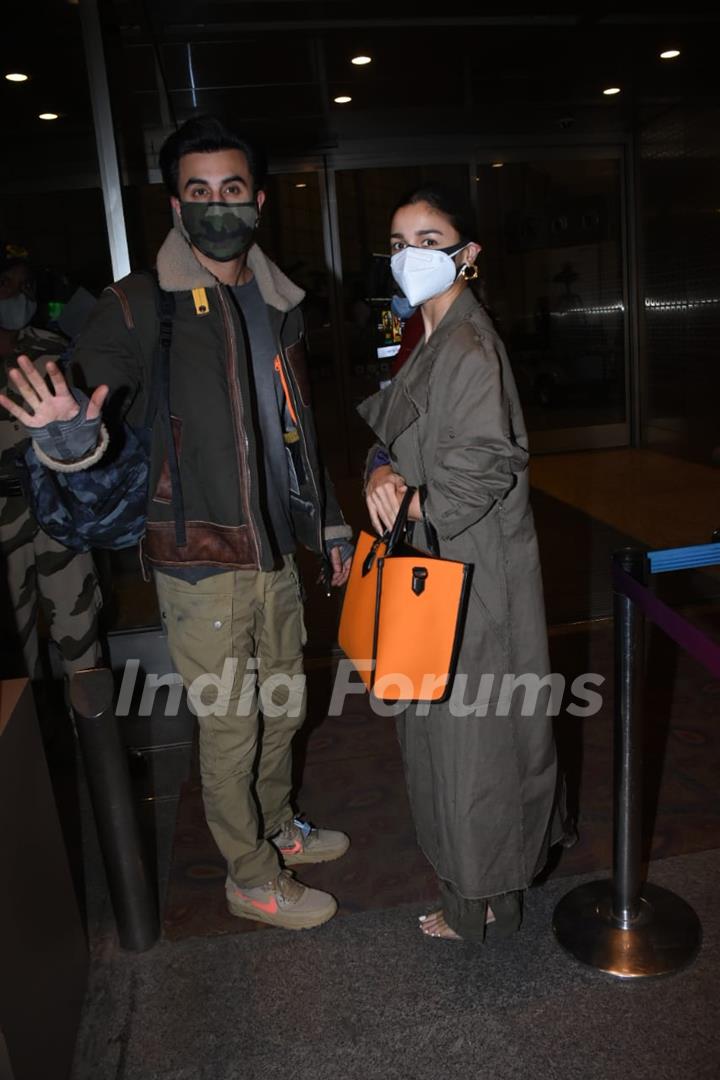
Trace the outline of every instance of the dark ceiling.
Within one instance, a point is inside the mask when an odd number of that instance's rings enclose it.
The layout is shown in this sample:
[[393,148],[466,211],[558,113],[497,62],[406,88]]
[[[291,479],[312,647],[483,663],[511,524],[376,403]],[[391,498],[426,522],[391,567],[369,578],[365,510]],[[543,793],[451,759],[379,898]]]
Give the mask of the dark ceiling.
[[[195,0],[104,0],[100,5],[116,129],[126,173],[146,176],[155,146],[171,127],[196,111],[214,112],[263,138],[272,155],[313,154],[357,140],[464,133],[477,138],[490,135],[597,138],[606,133],[630,130],[646,110],[661,110],[680,102],[717,101],[717,56],[719,16],[698,5],[654,5],[652,14],[603,7],[586,14],[576,5],[444,3],[419,16],[417,3],[286,0],[203,2]],[[22,183],[70,183],[95,172],[93,130],[78,4],[60,0],[41,0],[13,6],[17,19],[0,44],[3,72],[22,71],[32,76],[26,84],[2,81],[2,125],[7,148],[0,183],[6,189]],[[360,51],[373,57],[370,66],[354,67],[349,60]],[[682,50],[677,60],[661,61],[658,52],[671,46]],[[60,114],[58,121],[40,121],[37,114],[48,109]],[[623,93],[607,99],[601,91],[614,84]],[[353,97],[345,106],[332,102],[341,93]]]

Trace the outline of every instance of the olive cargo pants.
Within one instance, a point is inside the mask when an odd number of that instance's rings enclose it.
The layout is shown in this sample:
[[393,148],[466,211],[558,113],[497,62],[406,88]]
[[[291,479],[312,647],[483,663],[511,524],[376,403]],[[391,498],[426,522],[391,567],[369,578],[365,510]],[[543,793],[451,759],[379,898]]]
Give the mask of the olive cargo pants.
[[293,736],[302,725],[306,710],[302,649],[306,639],[299,579],[294,556],[284,556],[284,566],[278,571],[226,571],[192,584],[159,571],[155,575],[162,620],[168,636],[170,655],[188,693],[190,705],[198,715],[201,777],[205,815],[212,834],[227,863],[230,876],[239,886],[252,887],[274,879],[280,867],[277,849],[266,839],[294,816],[290,802]]

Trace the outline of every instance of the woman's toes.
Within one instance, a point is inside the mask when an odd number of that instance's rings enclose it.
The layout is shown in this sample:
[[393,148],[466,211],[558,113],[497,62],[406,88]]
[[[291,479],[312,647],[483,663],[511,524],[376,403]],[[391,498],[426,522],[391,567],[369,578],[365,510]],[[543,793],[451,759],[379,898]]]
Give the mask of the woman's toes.
[[424,934],[432,936],[436,935],[438,930],[438,922],[441,917],[441,913],[436,912],[422,917],[420,917],[420,928]]
[[447,925],[442,911],[420,918],[420,927],[423,933],[427,936],[437,937],[454,940],[460,940],[459,936]]

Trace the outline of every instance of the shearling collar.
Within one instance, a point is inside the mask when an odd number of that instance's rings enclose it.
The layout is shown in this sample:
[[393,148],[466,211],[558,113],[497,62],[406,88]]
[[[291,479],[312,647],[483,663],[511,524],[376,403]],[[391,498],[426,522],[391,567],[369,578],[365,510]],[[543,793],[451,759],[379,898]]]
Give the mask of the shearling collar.
[[[157,268],[159,283],[162,289],[171,292],[187,291],[198,288],[214,288],[220,283],[195,257],[190,246],[178,229],[173,227],[160,249],[157,258]],[[304,291],[292,283],[272,261],[267,258],[257,244],[253,244],[249,252],[247,264],[255,276],[261,294],[266,304],[282,312],[287,312],[298,306],[304,297]]]

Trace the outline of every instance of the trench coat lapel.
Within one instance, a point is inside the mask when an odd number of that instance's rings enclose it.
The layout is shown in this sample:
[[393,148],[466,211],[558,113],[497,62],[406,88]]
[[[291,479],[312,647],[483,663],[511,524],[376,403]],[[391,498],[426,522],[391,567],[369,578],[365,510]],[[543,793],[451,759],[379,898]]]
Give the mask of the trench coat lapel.
[[357,408],[359,414],[371,428],[379,440],[386,446],[390,447],[397,437],[419,418],[421,412],[427,412],[427,393],[423,399],[422,393],[412,392],[414,382],[408,386],[408,375],[418,361],[422,364],[424,349],[421,341],[391,384],[363,401]]
[[422,415],[428,412],[430,378],[435,361],[441,349],[457,326],[463,321],[470,318],[481,327],[483,323],[492,328],[490,320],[470,290],[465,289],[446,313],[427,343],[422,338],[391,385],[364,400],[358,407],[358,412],[385,446],[391,446],[395,439]]

